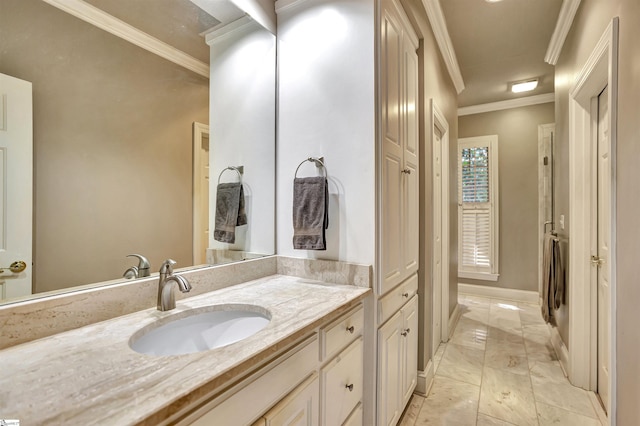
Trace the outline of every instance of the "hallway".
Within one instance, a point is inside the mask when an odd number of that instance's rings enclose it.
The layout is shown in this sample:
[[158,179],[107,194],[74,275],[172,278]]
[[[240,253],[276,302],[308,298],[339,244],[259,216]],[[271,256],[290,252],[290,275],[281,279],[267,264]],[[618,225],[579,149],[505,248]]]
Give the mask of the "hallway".
[[451,339],[447,344],[441,344],[435,356],[435,379],[428,399],[414,394],[399,424],[403,426],[424,425],[563,425],[598,426],[602,424],[594,407],[597,403],[595,395],[572,386],[564,375],[551,344],[551,337],[548,329],[541,317],[540,309],[537,305],[459,294],[459,306],[462,314]]

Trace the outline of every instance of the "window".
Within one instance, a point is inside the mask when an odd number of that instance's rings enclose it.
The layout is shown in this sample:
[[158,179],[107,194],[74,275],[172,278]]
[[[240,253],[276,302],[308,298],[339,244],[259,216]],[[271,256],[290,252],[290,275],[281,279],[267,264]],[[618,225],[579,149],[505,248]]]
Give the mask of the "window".
[[458,220],[459,238],[458,242],[459,252],[458,276],[462,278],[469,278],[496,281],[498,277],[498,165],[497,135],[458,139],[458,165],[459,207]]

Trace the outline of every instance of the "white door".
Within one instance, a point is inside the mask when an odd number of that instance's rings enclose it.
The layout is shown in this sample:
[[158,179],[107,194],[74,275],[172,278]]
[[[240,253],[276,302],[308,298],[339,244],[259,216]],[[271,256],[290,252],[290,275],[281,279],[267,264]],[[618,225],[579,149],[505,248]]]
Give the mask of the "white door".
[[209,150],[209,126],[194,121],[193,126],[193,234],[193,265],[207,264],[206,253],[209,241],[209,163],[210,159]]
[[18,273],[13,273],[7,268],[0,276],[0,300],[30,295],[32,291],[32,225],[33,133],[32,102],[32,84],[0,73],[0,267],[9,267],[13,262],[20,261],[25,262],[26,269]]
[[597,389],[605,411],[609,411],[610,380],[609,376],[610,368],[610,284],[611,265],[610,260],[611,226],[611,189],[610,143],[608,123],[608,88],[605,88],[598,98],[598,137],[597,141],[598,159],[597,187],[598,192],[597,213],[597,231],[598,263],[597,286],[598,323],[597,350],[598,354]]
[[442,255],[443,251],[442,242],[442,236],[443,232],[442,225],[442,137],[441,133],[438,129],[434,128],[433,151],[433,197],[434,203],[433,212],[434,216],[433,241],[433,268],[432,272],[433,292],[433,308],[432,319],[433,323],[432,340],[432,355],[434,355],[442,339],[442,325],[441,321],[442,315]]

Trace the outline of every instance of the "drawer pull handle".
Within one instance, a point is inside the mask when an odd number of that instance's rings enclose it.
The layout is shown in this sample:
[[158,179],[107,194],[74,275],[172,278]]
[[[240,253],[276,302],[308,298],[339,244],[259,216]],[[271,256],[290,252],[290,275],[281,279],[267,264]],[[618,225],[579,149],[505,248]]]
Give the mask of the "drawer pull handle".
[[408,328],[404,330],[401,334],[403,336],[407,336],[410,332],[410,328]]
[[349,384],[345,386],[347,390],[348,389],[351,393],[353,390],[354,386],[353,384]]
[[407,292],[406,292],[402,294],[402,297],[408,298],[409,297],[409,293]]
[[355,330],[354,326],[350,326],[345,329],[350,333],[353,334]]

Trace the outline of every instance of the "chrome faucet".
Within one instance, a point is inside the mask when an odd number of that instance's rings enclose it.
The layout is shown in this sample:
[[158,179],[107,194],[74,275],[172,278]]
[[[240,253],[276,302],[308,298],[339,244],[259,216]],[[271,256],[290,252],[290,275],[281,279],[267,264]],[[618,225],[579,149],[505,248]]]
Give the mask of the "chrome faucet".
[[161,311],[167,311],[175,308],[175,295],[173,289],[174,285],[177,283],[179,288],[182,293],[186,293],[190,291],[192,287],[185,277],[178,275],[173,275],[173,266],[177,262],[169,258],[162,263],[159,273],[159,283],[158,292],[157,309]]

